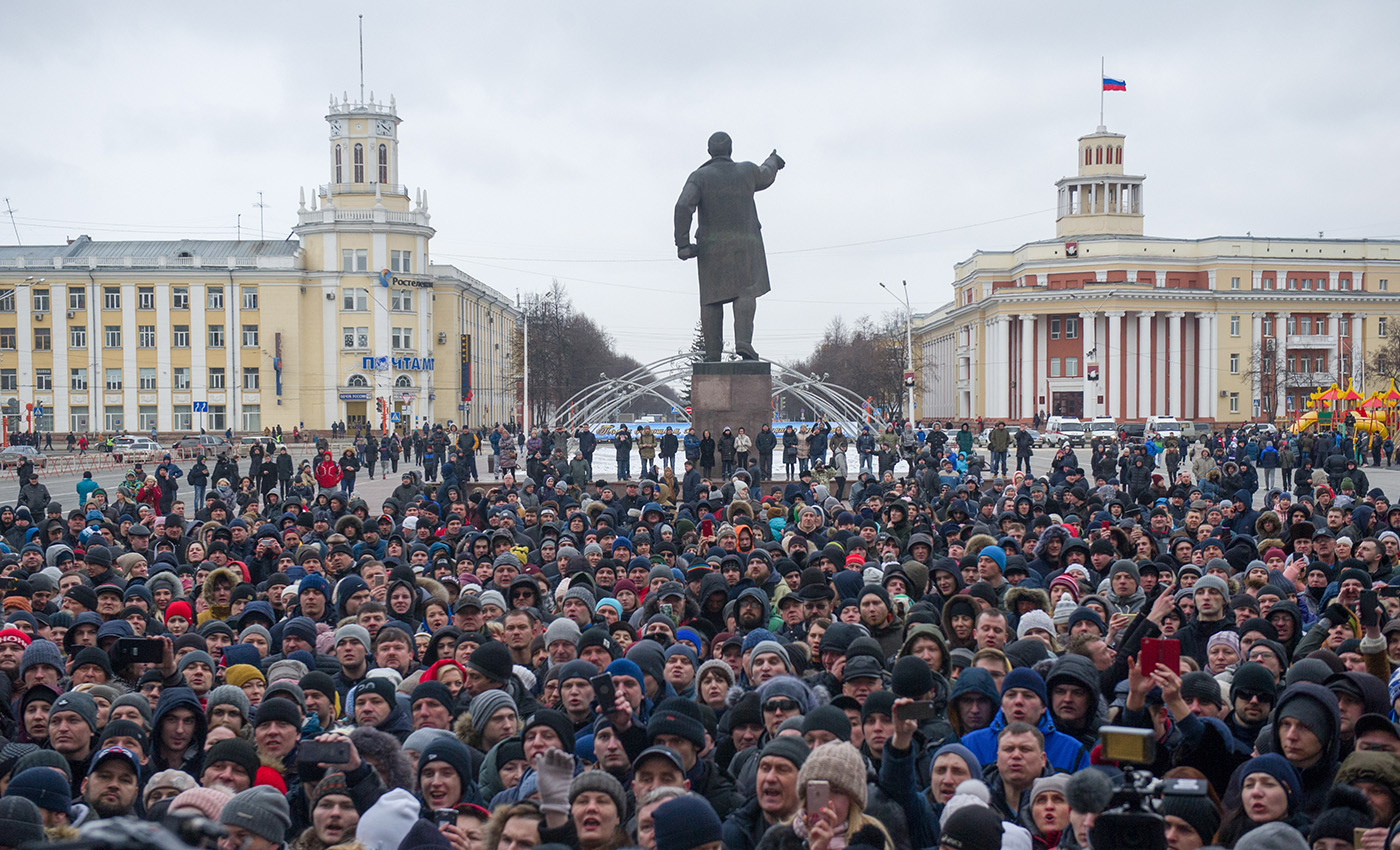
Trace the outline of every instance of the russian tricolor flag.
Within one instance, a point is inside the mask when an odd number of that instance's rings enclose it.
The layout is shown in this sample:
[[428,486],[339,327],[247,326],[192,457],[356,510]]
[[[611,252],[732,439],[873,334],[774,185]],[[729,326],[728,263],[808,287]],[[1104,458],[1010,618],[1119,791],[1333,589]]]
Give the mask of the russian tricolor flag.
[[1102,81],[1103,91],[1126,91],[1126,83],[1125,81],[1104,77]]

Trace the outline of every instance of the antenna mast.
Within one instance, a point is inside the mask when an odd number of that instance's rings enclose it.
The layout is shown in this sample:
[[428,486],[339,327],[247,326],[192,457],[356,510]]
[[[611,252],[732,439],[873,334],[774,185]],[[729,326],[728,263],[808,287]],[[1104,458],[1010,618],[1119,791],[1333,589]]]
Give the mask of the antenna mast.
[[9,198],[5,198],[6,212],[9,216],[15,233],[17,246],[22,244],[22,242],[15,223],[14,214],[16,211],[12,209]]
[[364,76],[363,53],[363,14],[359,16],[359,59],[360,81],[360,98],[362,104],[364,101]]
[[263,191],[258,191],[259,201],[253,205],[259,209],[260,223],[260,241],[264,238],[263,222],[264,216],[263,210],[268,206],[263,201]]

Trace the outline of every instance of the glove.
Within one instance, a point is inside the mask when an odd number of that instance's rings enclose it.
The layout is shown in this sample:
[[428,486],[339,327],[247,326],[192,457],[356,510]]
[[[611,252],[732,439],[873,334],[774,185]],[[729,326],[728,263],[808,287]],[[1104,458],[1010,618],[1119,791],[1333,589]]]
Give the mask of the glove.
[[574,775],[574,762],[572,756],[557,748],[551,748],[535,757],[535,767],[542,811],[568,814],[569,810],[568,791]]
[[677,255],[680,260],[687,260],[696,257],[696,247],[692,244],[681,246],[679,246],[677,250]]
[[1351,612],[1343,605],[1339,603],[1333,603],[1325,609],[1323,617],[1333,626],[1348,623],[1351,617]]

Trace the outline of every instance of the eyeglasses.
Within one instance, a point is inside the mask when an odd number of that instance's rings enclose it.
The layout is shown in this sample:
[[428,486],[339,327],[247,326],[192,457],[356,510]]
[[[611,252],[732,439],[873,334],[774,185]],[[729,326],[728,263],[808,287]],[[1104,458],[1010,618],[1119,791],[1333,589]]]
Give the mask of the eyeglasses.
[[795,700],[783,698],[776,698],[768,700],[763,706],[763,711],[771,713],[782,712],[789,713],[796,712],[801,708]]
[[1272,699],[1265,693],[1242,691],[1238,690],[1234,692],[1234,698],[1248,702],[1258,701],[1271,703]]

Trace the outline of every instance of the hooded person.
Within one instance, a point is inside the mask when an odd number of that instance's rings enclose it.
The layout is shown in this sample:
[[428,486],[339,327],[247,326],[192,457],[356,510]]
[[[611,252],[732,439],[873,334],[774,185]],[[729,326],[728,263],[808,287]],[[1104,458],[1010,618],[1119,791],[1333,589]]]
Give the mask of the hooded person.
[[1272,715],[1271,752],[1281,754],[1297,772],[1302,782],[1300,809],[1310,818],[1320,813],[1339,766],[1341,739],[1341,721],[1337,697],[1327,687],[1309,682],[1299,682],[1289,686],[1280,694]]
[[1091,747],[1098,743],[1098,730],[1107,711],[1101,698],[1099,673],[1090,659],[1078,654],[1067,654],[1054,661],[1046,677],[1046,689],[1050,702],[1048,708],[1056,728],[1061,732]]
[[207,725],[206,714],[194,692],[188,687],[165,688],[161,693],[152,716],[151,749],[150,769],[155,770],[178,769],[195,776],[200,776]]
[[1072,736],[1059,731],[1052,720],[1045,680],[1033,668],[1015,668],[1003,678],[1000,706],[989,727],[963,735],[962,742],[979,760],[984,767],[996,763],[998,738],[1002,729],[1010,722],[1005,715],[1009,691],[1016,690],[1027,692],[1040,703],[1041,709],[1038,716],[1028,716],[1025,721],[1038,728],[1044,737],[1044,751],[1049,765],[1058,771],[1074,772],[1090,764],[1089,755],[1092,745],[1085,744]]

